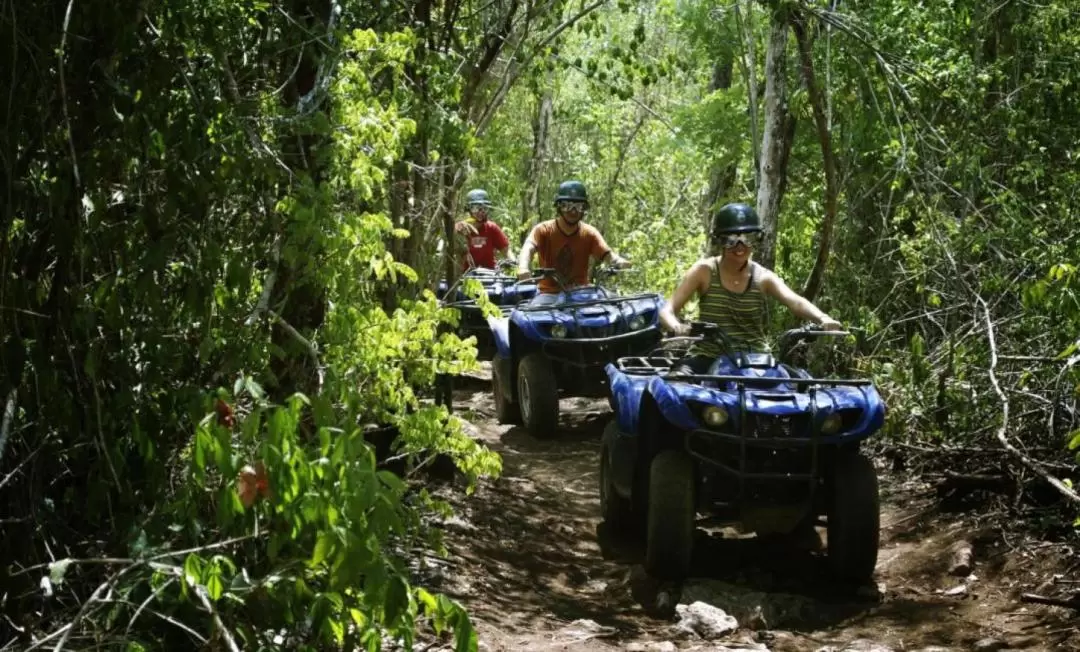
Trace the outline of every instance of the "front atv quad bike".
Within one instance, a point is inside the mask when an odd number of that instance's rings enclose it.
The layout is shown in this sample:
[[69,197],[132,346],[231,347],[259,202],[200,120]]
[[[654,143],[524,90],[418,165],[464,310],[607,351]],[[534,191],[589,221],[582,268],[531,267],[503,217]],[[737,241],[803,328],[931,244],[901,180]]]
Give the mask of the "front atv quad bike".
[[620,495],[614,485],[615,479],[612,473],[611,448],[617,435],[617,430],[615,422],[609,422],[604,431],[601,444],[601,456],[599,476],[601,511],[603,521],[609,526],[611,533],[621,538],[636,534],[642,524],[643,510],[635,509],[630,500]]
[[[613,431],[605,436],[602,473],[611,478],[604,485],[619,498],[604,496],[605,504],[626,504],[647,510],[646,560],[650,571],[666,577],[685,576],[691,569],[693,524],[699,512],[718,524],[735,524],[760,536],[789,535],[825,516],[828,523],[828,555],[837,579],[858,583],[871,580],[877,558],[879,518],[877,477],[871,462],[858,451],[860,442],[878,432],[883,425],[885,406],[870,380],[815,377],[763,353],[739,351],[718,326],[699,322],[692,324],[692,338],[714,337],[726,348],[704,374],[681,373],[670,346],[662,346],[645,355],[623,357],[606,367],[616,408]],[[844,335],[848,333],[805,327],[786,332],[780,337],[781,351],[793,340]]]
[[880,533],[880,516],[878,482],[877,473],[871,461],[861,453],[850,450],[836,456],[829,481],[832,485],[827,510],[827,535],[828,557],[833,573],[842,580],[858,584],[866,583],[872,578],[877,559]]
[[523,424],[533,437],[546,438],[555,435],[559,420],[559,398],[585,396],[598,398],[607,396],[604,366],[622,355],[647,353],[660,341],[659,311],[664,299],[658,294],[621,295],[603,286],[600,280],[614,277],[619,270],[604,266],[596,268],[590,285],[566,288],[553,269],[534,270],[533,279],[552,278],[560,284],[560,291],[518,305],[504,317],[487,320],[496,345],[492,362],[497,410],[508,410],[500,420],[509,421],[510,405],[516,406]]
[[649,487],[646,556],[646,570],[654,577],[675,580],[684,578],[690,569],[696,512],[694,459],[684,451],[670,449],[659,452],[651,461],[649,472]]

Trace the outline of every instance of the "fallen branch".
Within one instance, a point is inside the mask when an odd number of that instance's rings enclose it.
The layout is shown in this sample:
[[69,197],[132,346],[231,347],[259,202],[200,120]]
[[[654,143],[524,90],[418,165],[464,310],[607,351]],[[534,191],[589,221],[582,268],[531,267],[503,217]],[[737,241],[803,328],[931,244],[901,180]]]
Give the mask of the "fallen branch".
[[241,652],[236,642],[232,635],[226,627],[219,614],[208,597],[205,590],[202,586],[196,585],[194,588],[196,595],[204,607],[210,615],[214,623],[220,631],[230,651],[231,652]]
[[996,434],[999,441],[1005,449],[1031,471],[1045,480],[1062,494],[1065,498],[1080,505],[1080,496],[1059,479],[1052,475],[1036,460],[1028,456],[1010,443],[1006,436],[1009,418],[1009,404],[1007,396],[999,385],[996,373],[998,358],[995,335],[988,307],[982,297],[975,294],[976,299],[982,307],[991,357],[988,373],[992,386],[1002,405],[1002,420]]
[[1062,607],[1080,610],[1080,598],[1075,598],[1067,600],[1063,599],[1051,598],[1046,597],[1035,594],[1026,593],[1021,595],[1021,602],[1027,603],[1031,603]]
[[267,314],[305,349],[314,364],[317,375],[318,384],[315,392],[320,393],[324,383],[324,374],[317,350],[313,343],[306,338],[278,314],[272,310],[268,310]]
[[[2,461],[8,439],[10,434],[11,426],[14,420],[15,411],[17,403],[17,388],[12,388],[8,395],[3,414],[2,421],[0,421],[0,461]],[[3,483],[7,483],[7,478],[5,478]],[[4,486],[1,482],[0,486]]]

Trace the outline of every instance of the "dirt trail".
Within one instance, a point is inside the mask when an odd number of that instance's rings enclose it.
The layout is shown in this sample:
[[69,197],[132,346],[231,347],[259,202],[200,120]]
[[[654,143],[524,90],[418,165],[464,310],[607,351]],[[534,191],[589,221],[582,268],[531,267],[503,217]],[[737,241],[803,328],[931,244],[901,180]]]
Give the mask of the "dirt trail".
[[[673,619],[649,615],[659,591],[671,591],[644,576],[641,549],[614,548],[600,529],[597,471],[601,431],[611,415],[604,401],[562,400],[563,428],[551,441],[536,441],[518,427],[496,425],[488,385],[474,379],[455,392],[455,410],[473,425],[473,435],[504,457],[504,474],[498,481],[484,483],[471,498],[453,497],[458,514],[446,524],[446,542],[452,557],[438,569],[435,587],[463,602],[470,609],[483,650],[665,650],[837,650],[1080,650],[1076,618],[1066,610],[1018,603],[1019,593],[1037,588],[1055,568],[1078,566],[1070,548],[1054,545],[1015,550],[968,517],[941,513],[928,488],[883,474],[882,542],[877,572],[878,589],[859,596],[841,593],[830,584],[820,552],[765,545],[751,538],[731,538],[698,530],[693,579],[674,591],[680,605],[702,600],[737,618],[740,629],[714,641],[679,632]],[[951,577],[946,571],[952,544],[963,537],[975,542],[977,564],[969,578]]]

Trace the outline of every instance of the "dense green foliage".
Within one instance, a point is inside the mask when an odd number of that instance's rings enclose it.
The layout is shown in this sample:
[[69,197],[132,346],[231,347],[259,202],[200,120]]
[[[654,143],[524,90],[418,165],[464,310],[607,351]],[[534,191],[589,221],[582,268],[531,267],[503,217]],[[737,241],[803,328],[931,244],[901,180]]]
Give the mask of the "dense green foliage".
[[[449,454],[470,483],[499,471],[499,460],[463,435],[459,421],[424,399],[437,373],[473,367],[476,351],[445,331],[449,315],[428,291],[440,275],[434,242],[449,233],[463,185],[486,187],[496,203],[496,218],[517,243],[538,220],[549,219],[556,182],[577,177],[590,187],[592,221],[637,268],[627,287],[668,292],[702,251],[707,212],[713,201],[754,200],[764,109],[761,97],[772,9],[807,29],[839,173],[839,211],[820,306],[856,328],[862,368],[886,391],[893,440],[986,449],[973,463],[1003,468],[996,428],[1066,481],[1077,474],[1069,448],[1079,448],[1080,222],[1074,195],[1080,183],[1080,112],[1070,100],[1080,82],[1080,24],[1070,3],[725,1],[576,3],[515,1],[377,2],[72,3],[43,10],[10,2],[0,19],[4,128],[0,132],[0,489],[5,613],[19,629],[0,642],[42,640],[158,647],[177,636],[235,642],[243,647],[380,646],[385,635],[411,641],[416,629],[452,630],[462,650],[476,643],[467,616],[455,603],[414,586],[409,551],[439,541],[429,522],[447,507],[430,498],[415,472],[437,454]],[[817,257],[826,202],[821,147],[793,37],[785,51],[792,140],[777,228],[776,268],[794,288],[804,284]],[[397,429],[407,471],[380,469],[364,433],[370,424]],[[262,488],[247,506],[237,493],[237,474]],[[1007,424],[989,370],[1012,406]]]

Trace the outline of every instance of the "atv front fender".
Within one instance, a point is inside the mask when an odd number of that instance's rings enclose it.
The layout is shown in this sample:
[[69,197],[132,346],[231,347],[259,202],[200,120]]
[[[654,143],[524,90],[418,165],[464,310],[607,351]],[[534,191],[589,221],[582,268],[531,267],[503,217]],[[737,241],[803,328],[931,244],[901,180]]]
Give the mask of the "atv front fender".
[[654,400],[663,419],[669,423],[683,430],[691,430],[700,427],[687,405],[676,389],[659,377],[653,377],[648,381],[647,390]]
[[502,357],[508,360],[512,357],[510,340],[509,325],[509,318],[505,317],[488,317],[487,322],[492,333],[496,348],[496,358]]

